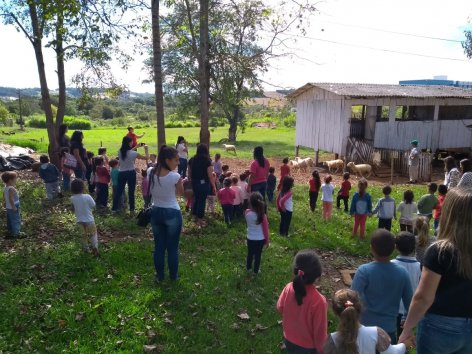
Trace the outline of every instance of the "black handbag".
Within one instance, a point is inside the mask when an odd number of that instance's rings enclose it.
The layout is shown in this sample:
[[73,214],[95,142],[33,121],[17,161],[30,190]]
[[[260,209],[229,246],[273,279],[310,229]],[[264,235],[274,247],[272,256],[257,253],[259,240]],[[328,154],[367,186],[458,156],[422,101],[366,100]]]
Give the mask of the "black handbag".
[[[138,214],[136,218],[138,222],[136,222],[138,226],[145,227],[150,223],[151,219],[152,210],[152,206],[148,206],[148,207],[143,208]],[[150,171],[149,176],[147,176],[149,180],[148,187],[148,195],[150,195],[151,181],[155,180],[154,179],[154,178],[150,179],[149,177],[154,175],[154,169],[153,167]]]

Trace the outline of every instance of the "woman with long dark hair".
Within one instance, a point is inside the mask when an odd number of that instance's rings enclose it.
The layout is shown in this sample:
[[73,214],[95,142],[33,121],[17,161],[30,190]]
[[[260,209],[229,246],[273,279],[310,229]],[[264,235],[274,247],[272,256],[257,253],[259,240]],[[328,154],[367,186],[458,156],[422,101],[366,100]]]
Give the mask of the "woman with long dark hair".
[[184,178],[186,177],[187,169],[188,150],[187,143],[184,137],[183,136],[179,136],[177,140],[176,146],[176,150],[178,151],[179,158],[178,173]]
[[68,131],[68,127],[66,124],[62,124],[59,126],[58,139],[58,143],[60,148],[70,148],[70,141],[71,139],[66,135]]
[[[205,214],[206,200],[211,188],[214,188],[214,183],[212,183],[214,179],[212,162],[209,155],[208,147],[204,144],[199,144],[197,147],[196,155],[189,160],[188,176],[191,181],[194,194],[192,213],[198,226],[205,226],[205,223],[203,219]],[[216,190],[212,191],[216,194]]]
[[117,192],[113,196],[113,205],[112,210],[116,212],[119,210],[120,202],[121,197],[125,189],[125,186],[128,185],[129,208],[132,213],[135,208],[135,200],[136,178],[135,161],[138,159],[148,160],[148,156],[140,155],[136,150],[139,145],[133,148],[132,147],[133,141],[129,136],[125,136],[122,141],[122,145],[119,151],[119,168]]
[[444,159],[445,171],[445,176],[444,185],[446,185],[448,189],[456,187],[459,183],[461,178],[461,174],[457,167],[456,161],[455,161],[454,157],[450,156],[449,156]]
[[74,171],[75,178],[85,180],[86,170],[87,155],[83,143],[83,139],[84,137],[82,131],[78,130],[73,132],[70,141],[70,149],[71,153],[75,158],[77,162],[76,169],[75,167]]
[[167,254],[170,280],[174,280],[178,279],[178,269],[179,259],[178,251],[180,236],[182,228],[182,215],[176,197],[183,195],[183,187],[181,175],[173,171],[179,164],[179,155],[175,148],[164,145],[160,150],[158,156],[157,167],[148,169],[150,192],[152,199],[152,206],[151,222],[155,243],[154,258],[154,262],[156,273],[156,282],[160,282],[164,280],[165,255]]
[[265,201],[267,186],[267,179],[269,172],[270,164],[268,160],[264,156],[263,149],[260,145],[254,148],[253,155],[254,159],[250,166],[250,173],[249,184],[251,192],[258,192],[262,195]]

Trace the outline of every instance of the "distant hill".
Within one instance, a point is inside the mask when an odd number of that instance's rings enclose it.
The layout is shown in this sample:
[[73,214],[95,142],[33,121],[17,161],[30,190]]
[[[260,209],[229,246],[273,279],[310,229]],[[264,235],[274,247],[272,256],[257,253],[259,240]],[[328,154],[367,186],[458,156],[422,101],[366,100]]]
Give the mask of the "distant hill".
[[[17,97],[18,95],[18,88],[8,87],[0,87],[0,98],[4,98]],[[22,88],[21,92],[23,96],[40,97],[41,93],[40,88]],[[123,94],[123,98],[136,97],[149,97],[154,94],[148,93],[127,92]],[[78,98],[81,94],[81,90],[77,88],[67,88],[66,91],[67,96],[74,98]],[[58,90],[50,90],[50,95],[58,95]]]

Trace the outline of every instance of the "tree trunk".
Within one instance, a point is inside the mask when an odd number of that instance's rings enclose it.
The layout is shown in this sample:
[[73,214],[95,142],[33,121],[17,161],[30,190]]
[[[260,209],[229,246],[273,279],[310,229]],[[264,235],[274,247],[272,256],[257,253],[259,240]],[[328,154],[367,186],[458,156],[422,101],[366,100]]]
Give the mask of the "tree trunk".
[[65,112],[66,100],[66,91],[65,72],[64,61],[63,38],[63,33],[64,21],[63,14],[59,12],[56,27],[56,54],[57,68],[58,82],[59,94],[55,125],[55,132],[57,139],[59,136],[59,128],[61,124],[63,124]]
[[31,2],[29,6],[30,17],[33,31],[33,45],[37,64],[40,83],[42,103],[46,118],[46,124],[49,142],[48,151],[51,162],[58,166],[59,166],[59,155],[58,153],[56,136],[54,126],[54,119],[51,105],[51,101],[47,81],[45,70],[43,53],[42,50],[42,28],[40,28],[36,6]]
[[233,116],[229,118],[228,119],[228,120],[230,124],[228,132],[228,137],[229,141],[235,142],[236,140],[237,134],[237,130],[239,119],[240,110],[238,106],[235,106],[233,112]]
[[155,96],[155,104],[157,116],[157,135],[158,151],[161,146],[166,144],[164,113],[163,86],[162,68],[161,57],[162,59],[161,50],[161,43],[159,15],[159,0],[152,0],[152,24],[153,46],[153,66],[154,74]]
[[209,52],[209,30],[208,26],[209,6],[209,0],[200,0],[200,40],[199,77],[200,99],[200,119],[201,123],[200,136],[200,143],[205,143],[209,148],[210,143],[209,120],[209,87],[210,75]]

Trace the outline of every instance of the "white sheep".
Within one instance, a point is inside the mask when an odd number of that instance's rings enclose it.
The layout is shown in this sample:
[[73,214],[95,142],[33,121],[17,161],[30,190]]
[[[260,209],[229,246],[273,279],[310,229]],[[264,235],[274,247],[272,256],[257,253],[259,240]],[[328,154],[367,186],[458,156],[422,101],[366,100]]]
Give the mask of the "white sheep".
[[236,151],[236,147],[235,145],[223,144],[222,145],[226,152],[231,151],[232,151],[236,154],[237,154]]
[[336,159],[338,160],[332,160],[323,162],[324,165],[328,167],[329,172],[332,173],[332,171],[335,167],[336,169],[335,173],[337,173],[340,171],[342,172],[344,169],[344,161],[340,159]]
[[299,171],[301,167],[300,162],[296,160],[290,160],[288,164],[293,172]]
[[[372,166],[368,164],[361,164],[357,165],[353,162],[349,162],[347,165],[347,167],[351,169],[357,175],[361,177],[369,178],[371,174],[372,170]],[[367,174],[367,176],[364,176],[364,174]]]

